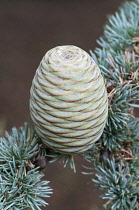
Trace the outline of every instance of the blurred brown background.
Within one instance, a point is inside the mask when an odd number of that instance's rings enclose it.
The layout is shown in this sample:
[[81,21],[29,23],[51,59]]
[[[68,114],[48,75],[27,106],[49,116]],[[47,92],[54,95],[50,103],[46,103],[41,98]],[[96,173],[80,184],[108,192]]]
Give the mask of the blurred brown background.
[[[22,126],[24,121],[30,122],[29,111],[29,92],[33,76],[38,65],[46,51],[56,46],[61,45],[72,44],[80,47],[87,51],[92,50],[97,46],[96,41],[103,32],[103,26],[106,21],[106,16],[114,12],[120,5],[124,1],[120,0],[77,0],[71,1],[53,0],[29,0],[27,1],[23,0],[1,1],[0,2],[0,134],[2,135],[4,129],[9,130],[14,126]],[[56,210],[102,210],[102,201],[99,197],[100,191],[95,187],[91,181],[92,176],[86,176],[81,174],[82,169],[81,164],[90,166],[78,157],[76,157],[77,174],[68,168],[64,169],[61,163],[48,164],[46,171],[46,179],[51,180],[50,185],[54,190],[52,197],[47,199],[50,205],[46,208],[41,209]]]

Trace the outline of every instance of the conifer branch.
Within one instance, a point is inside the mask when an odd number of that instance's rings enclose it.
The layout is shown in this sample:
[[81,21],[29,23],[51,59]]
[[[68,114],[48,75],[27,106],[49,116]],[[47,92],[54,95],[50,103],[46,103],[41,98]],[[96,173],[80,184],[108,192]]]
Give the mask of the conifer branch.
[[[80,154],[78,154],[95,166],[96,172],[95,178],[91,180],[96,183],[103,191],[102,198],[107,200],[105,206],[106,209],[117,210],[135,210],[139,208],[139,183],[138,179],[139,173],[139,118],[134,116],[134,108],[139,108],[139,23],[139,0],[124,3],[118,12],[108,18],[108,22],[105,27],[104,34],[98,41],[100,48],[97,48],[94,53],[90,51],[92,57],[99,66],[104,77],[108,95],[108,117],[106,125],[102,135],[99,141],[95,142],[92,148]],[[53,162],[62,158],[65,167],[69,161],[71,168],[75,169],[73,154],[61,153],[53,150],[44,145],[36,133],[32,133],[26,124],[19,129],[13,128],[11,134],[6,133],[6,138],[0,138],[0,209],[4,210],[31,209],[36,210],[48,204],[41,198],[49,197],[52,191],[48,185],[49,181],[42,181],[43,175],[40,170],[46,167],[47,161]],[[92,168],[84,167],[90,171],[85,173],[92,173]]]

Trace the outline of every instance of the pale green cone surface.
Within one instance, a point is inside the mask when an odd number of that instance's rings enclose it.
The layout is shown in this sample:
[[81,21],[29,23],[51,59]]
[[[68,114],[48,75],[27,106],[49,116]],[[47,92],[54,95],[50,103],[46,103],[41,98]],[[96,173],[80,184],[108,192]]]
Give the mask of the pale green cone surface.
[[68,45],[66,46],[58,46],[48,51],[43,58],[37,70],[32,83],[30,102],[30,111],[32,119],[34,123],[37,134],[42,139],[43,143],[57,151],[61,152],[74,153],[84,152],[85,151],[92,147],[93,143],[97,141],[102,134],[105,124],[108,112],[108,108],[107,93],[105,87],[103,78],[98,67],[88,53],[76,46]]

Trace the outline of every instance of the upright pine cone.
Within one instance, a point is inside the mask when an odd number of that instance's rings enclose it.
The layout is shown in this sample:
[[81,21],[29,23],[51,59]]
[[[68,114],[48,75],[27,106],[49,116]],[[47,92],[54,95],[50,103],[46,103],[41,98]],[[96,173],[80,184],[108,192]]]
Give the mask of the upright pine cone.
[[108,111],[108,107],[107,94],[102,76],[98,67],[88,53],[75,46],[69,45],[65,46],[58,46],[48,51],[43,58],[37,70],[32,83],[30,102],[30,110],[32,119],[35,125],[35,128],[38,135],[47,146],[59,152],[70,153],[78,153],[83,152],[92,147],[93,143],[99,139],[104,129]]

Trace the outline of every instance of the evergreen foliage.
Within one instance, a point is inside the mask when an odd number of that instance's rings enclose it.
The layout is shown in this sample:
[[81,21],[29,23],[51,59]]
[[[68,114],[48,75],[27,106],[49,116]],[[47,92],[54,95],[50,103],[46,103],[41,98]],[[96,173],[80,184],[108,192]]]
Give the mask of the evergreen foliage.
[[[115,15],[109,16],[107,25],[105,27],[103,36],[97,41],[101,48],[96,48],[95,52],[90,51],[91,55],[100,68],[105,79],[108,94],[109,106],[109,110],[107,122],[102,136],[100,140],[96,142],[92,148],[81,155],[94,166],[95,164],[96,173],[95,178],[91,180],[96,183],[103,191],[102,199],[107,199],[104,208],[114,210],[135,210],[139,208],[139,124],[139,118],[134,116],[134,108],[138,108],[139,94],[139,0],[124,3]],[[42,181],[43,176],[40,172],[40,168],[44,168],[46,164],[46,158],[44,164],[42,157],[46,157],[48,161],[52,162],[63,157],[63,163],[65,167],[69,160],[71,168],[75,169],[73,155],[56,153],[50,149],[45,147],[35,133],[32,135],[26,123],[24,126],[19,129],[13,128],[11,136],[6,132],[6,138],[0,138],[0,209],[4,210],[8,209],[12,210],[21,209],[40,209],[40,206],[46,206],[47,203],[42,200],[42,197],[48,197],[52,191],[48,185],[48,181]],[[93,173],[92,168],[88,174]]]
[[105,78],[107,88],[109,103],[109,111],[107,123],[104,131],[99,143],[97,150],[91,149],[84,158],[96,165],[96,175],[94,181],[104,192],[102,198],[107,200],[106,204],[104,205],[106,209],[118,210],[119,209],[125,210],[138,209],[139,207],[139,186],[138,182],[139,168],[139,118],[134,116],[134,108],[139,107],[138,103],[139,99],[139,0],[136,0],[131,2],[127,2],[113,15],[108,18],[108,22],[104,30],[104,36],[97,41],[100,46],[101,47],[96,49],[94,53],[90,51],[93,58],[99,66]]
[[15,128],[12,129],[12,133],[10,136],[6,131],[6,138],[1,138],[0,141],[0,210],[9,210],[30,209],[37,210],[42,209],[38,206],[45,206],[48,204],[40,197],[48,197],[52,192],[51,188],[48,185],[49,181],[42,181],[43,175],[39,173],[38,168],[35,168],[32,162],[34,157],[38,155],[39,151],[39,147],[36,140],[36,137],[32,135],[26,123],[23,128],[22,126],[19,130]]

